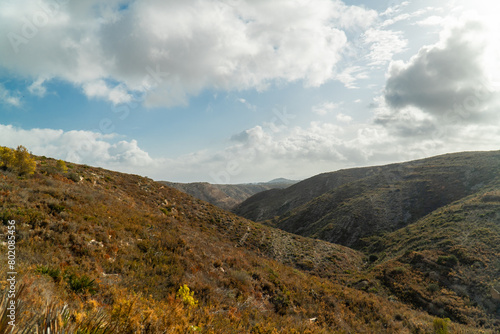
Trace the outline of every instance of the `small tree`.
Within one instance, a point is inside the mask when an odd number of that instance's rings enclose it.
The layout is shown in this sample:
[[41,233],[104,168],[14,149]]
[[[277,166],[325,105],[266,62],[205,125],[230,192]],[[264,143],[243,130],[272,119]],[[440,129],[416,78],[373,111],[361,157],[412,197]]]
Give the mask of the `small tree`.
[[440,319],[442,318],[435,318],[433,322],[433,326],[436,334],[448,334],[448,325],[450,321],[450,319],[448,318]]
[[58,160],[57,162],[57,166],[58,170],[62,172],[63,173],[67,173],[68,169],[65,162],[62,160]]
[[14,159],[15,159],[13,150],[9,148],[5,147],[0,147],[0,167],[7,169],[12,167],[14,163]]
[[35,159],[31,155],[30,153],[26,148],[26,147],[19,145],[14,153],[15,159],[15,169],[18,171],[19,175],[33,175],[36,169],[36,163]]

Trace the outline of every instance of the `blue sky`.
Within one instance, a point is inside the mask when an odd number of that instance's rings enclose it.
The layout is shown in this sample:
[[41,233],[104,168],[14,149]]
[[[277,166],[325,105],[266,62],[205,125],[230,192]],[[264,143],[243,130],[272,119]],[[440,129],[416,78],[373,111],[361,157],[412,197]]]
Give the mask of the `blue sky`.
[[232,183],[266,181],[278,177],[298,179],[337,169],[402,161],[462,150],[491,150],[499,148],[499,28],[495,15],[499,5],[492,1],[373,1],[301,0],[253,1],[67,0],[8,0],[0,2],[0,145],[14,147],[22,143],[36,154],[148,176],[158,180]]

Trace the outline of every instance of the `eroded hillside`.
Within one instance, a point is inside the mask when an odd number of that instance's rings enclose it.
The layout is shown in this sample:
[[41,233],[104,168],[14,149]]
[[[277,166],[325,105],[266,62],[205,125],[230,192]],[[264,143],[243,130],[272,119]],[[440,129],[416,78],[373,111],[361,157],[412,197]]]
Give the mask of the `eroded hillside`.
[[[286,231],[360,249],[364,246],[363,238],[395,231],[412,223],[439,208],[477,192],[494,180],[500,169],[500,152],[472,152],[451,154],[405,163],[370,168],[339,171],[311,178],[284,190],[273,191],[273,202],[259,194],[242,203],[236,211],[248,218],[259,216],[262,210],[268,212],[265,216],[274,216],[268,223]],[[282,212],[289,203],[295,203],[289,211]],[[321,177],[323,187],[315,186]],[[315,193],[311,192],[310,188],[321,189]],[[293,187],[294,194],[290,195]]]

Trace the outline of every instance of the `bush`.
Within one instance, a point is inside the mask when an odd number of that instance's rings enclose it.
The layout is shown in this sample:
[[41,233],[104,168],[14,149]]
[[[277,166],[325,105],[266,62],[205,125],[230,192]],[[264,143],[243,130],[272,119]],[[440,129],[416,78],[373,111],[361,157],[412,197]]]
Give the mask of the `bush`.
[[439,318],[435,318],[433,322],[433,326],[436,334],[447,334],[448,332],[448,324],[450,321],[450,319],[446,318],[443,319]]
[[97,286],[94,279],[92,279],[86,275],[78,276],[74,274],[67,274],[66,278],[68,285],[69,288],[76,293],[83,293],[88,291],[88,292],[92,294],[96,292],[97,290]]
[[390,275],[395,276],[403,274],[406,272],[406,268],[404,267],[396,267],[390,271]]
[[61,271],[57,268],[52,268],[48,266],[41,266],[37,267],[36,271],[42,274],[50,276],[56,282],[60,280],[61,276]]
[[60,172],[65,173],[68,171],[68,167],[67,167],[65,162],[62,160],[57,160],[57,168]]
[[270,299],[271,302],[274,306],[275,312],[280,315],[285,315],[288,309],[292,304],[289,297],[289,293],[284,293],[280,291]]
[[194,298],[194,292],[190,292],[190,291],[189,287],[185,284],[181,286],[180,287],[176,296],[183,301],[184,304],[193,307],[198,305],[198,301]]
[[52,214],[58,214],[64,211],[65,208],[64,205],[57,203],[49,203],[48,206],[49,209]]
[[76,183],[80,182],[80,176],[78,174],[74,173],[71,173],[66,177],[70,180]]
[[0,167],[4,169],[8,169],[16,171],[20,175],[31,175],[35,173],[36,167],[36,162],[35,160],[24,146],[18,146],[16,150],[11,149],[6,147],[0,147]]

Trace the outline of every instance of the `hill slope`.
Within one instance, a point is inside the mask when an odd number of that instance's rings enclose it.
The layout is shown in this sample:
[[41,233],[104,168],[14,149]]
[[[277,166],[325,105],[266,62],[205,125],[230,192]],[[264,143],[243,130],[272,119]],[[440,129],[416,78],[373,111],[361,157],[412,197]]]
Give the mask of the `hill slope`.
[[[270,224],[286,231],[358,248],[363,246],[362,238],[397,230],[404,227],[437,209],[478,191],[496,177],[500,168],[500,152],[473,152],[450,154],[406,163],[375,167],[347,170],[319,175],[299,183],[287,189],[263,193],[250,198],[236,208],[235,212],[248,218],[278,216],[272,220]],[[265,198],[272,195],[273,199]]]
[[[449,317],[456,321],[467,322],[467,317],[475,312],[470,306],[478,306],[491,316],[496,326],[500,325],[500,178],[496,177],[494,181],[476,193],[437,210],[403,229],[370,240],[369,252],[377,253],[380,258],[373,272],[380,282],[391,290],[395,295],[404,300],[437,315]],[[388,268],[403,268],[396,274]]]
[[262,221],[274,218],[296,208],[325,193],[342,185],[370,175],[376,168],[359,168],[357,169],[341,170],[334,173],[323,173],[297,183],[284,189],[273,189],[261,192],[249,198],[231,210],[239,215],[255,221]]
[[[11,171],[0,171],[0,213],[3,234],[7,233],[11,220],[16,220],[16,259],[19,282],[26,287],[19,298],[26,308],[18,313],[16,330],[22,331],[30,320],[38,320],[38,328],[72,328],[101,328],[103,333],[163,333],[167,327],[172,334],[198,330],[207,333],[325,333],[346,332],[409,333],[416,330],[429,331],[432,327],[433,317],[398,302],[389,301],[385,296],[362,291],[348,286],[362,268],[364,255],[344,247],[293,235],[246,220],[146,178],[71,164],[67,173],[57,169],[56,161],[38,157],[38,170],[34,176],[21,178]],[[452,328],[463,330],[476,328],[477,324],[467,325],[452,323]],[[0,261],[0,272],[7,273],[7,261]],[[0,252],[5,253],[7,245],[2,243]],[[67,322],[58,322],[58,314]]]
[[272,189],[282,189],[287,187],[296,183],[295,181],[284,179],[276,179],[266,183],[244,184],[232,184],[228,185],[224,184],[212,184],[205,182],[183,183],[178,183],[163,181],[159,181],[161,183],[186,193],[200,199],[208,202],[221,208],[228,210],[239,204],[248,198],[260,192]]
[[[15,334],[32,325],[41,330],[50,327],[52,333],[74,332],[78,329],[100,333],[189,333],[429,333],[448,325],[453,333],[495,333],[500,327],[490,310],[482,303],[471,305],[453,291],[443,289],[435,292],[430,301],[432,305],[439,303],[445,311],[435,310],[426,304],[422,310],[415,310],[417,303],[398,288],[399,265],[405,260],[398,249],[393,249],[394,255],[378,253],[380,260],[370,265],[363,254],[349,248],[291,234],[247,220],[146,178],[86,166],[68,165],[68,173],[51,159],[37,158],[38,170],[32,177],[20,177],[12,171],[0,169],[0,214],[2,233],[6,234],[13,218],[16,222],[16,269],[18,273],[20,304]],[[404,274],[416,291],[425,290],[427,281],[419,281],[419,268],[411,268]],[[0,261],[0,273],[8,272],[7,261]],[[435,316],[449,316],[454,320],[449,323]],[[381,241],[375,240],[371,243],[375,252]],[[4,255],[8,244],[2,243],[0,251]],[[7,281],[1,280],[2,287],[8,287]],[[0,318],[5,305],[0,303]]]

